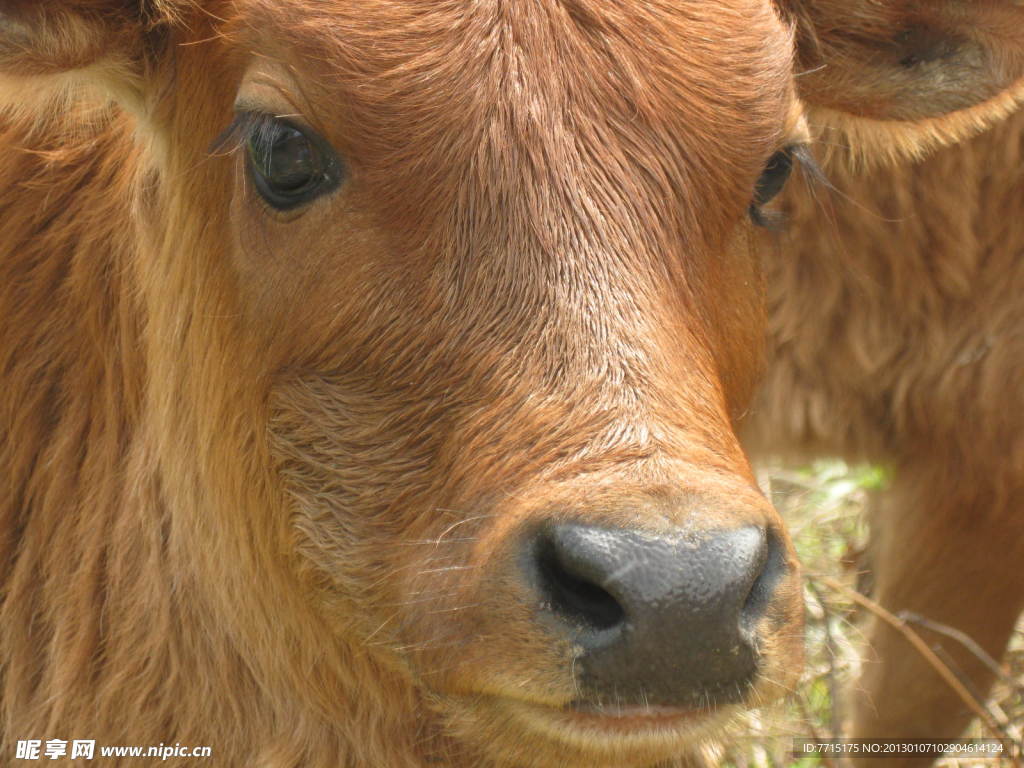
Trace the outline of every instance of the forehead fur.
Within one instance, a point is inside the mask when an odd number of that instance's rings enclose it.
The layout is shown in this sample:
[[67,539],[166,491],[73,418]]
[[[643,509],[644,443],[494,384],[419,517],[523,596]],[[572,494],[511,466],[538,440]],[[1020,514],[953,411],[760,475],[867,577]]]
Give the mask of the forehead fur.
[[[766,0],[735,0],[711,4],[699,1],[631,3],[588,0],[506,0],[421,2],[366,0],[279,2],[248,0],[237,4],[229,37],[245,42],[243,49],[286,65],[302,93],[292,95],[300,109],[358,164],[386,174],[377,187],[396,186],[395,204],[413,209],[451,207],[458,201],[435,199],[479,180],[490,194],[520,198],[539,186],[625,184],[640,184],[636,173],[616,173],[615,168],[642,169],[643,183],[676,202],[684,195],[690,213],[709,203],[745,205],[753,178],[780,140],[789,103],[791,46],[788,32]],[[458,174],[459,184],[444,183],[451,174]]]

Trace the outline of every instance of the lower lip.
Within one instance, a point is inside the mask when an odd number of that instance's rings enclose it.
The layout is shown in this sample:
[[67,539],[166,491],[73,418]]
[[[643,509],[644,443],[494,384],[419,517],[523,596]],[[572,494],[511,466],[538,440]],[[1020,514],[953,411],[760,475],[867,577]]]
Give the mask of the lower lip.
[[598,727],[604,729],[631,731],[646,728],[673,728],[688,724],[714,713],[667,707],[598,707],[593,705],[577,704],[570,708],[558,710],[564,719],[576,725]]
[[599,706],[582,703],[574,703],[564,707],[554,707],[520,702],[518,706],[528,718],[545,730],[553,727],[588,734],[592,737],[635,738],[641,736],[652,736],[657,733],[665,735],[687,733],[702,729],[718,721],[718,712],[711,710],[701,710],[656,706]]
[[563,742],[588,750],[604,750],[639,749],[645,746],[667,751],[666,756],[694,740],[695,736],[711,733],[722,725],[727,711],[654,706],[602,707],[580,703],[560,707],[520,702],[513,703],[513,707],[531,728]]

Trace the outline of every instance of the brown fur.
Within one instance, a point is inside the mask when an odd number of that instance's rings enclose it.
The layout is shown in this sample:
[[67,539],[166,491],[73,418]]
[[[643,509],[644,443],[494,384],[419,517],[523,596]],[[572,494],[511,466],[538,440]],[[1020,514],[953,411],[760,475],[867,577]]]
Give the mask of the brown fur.
[[[537,628],[513,573],[517,540],[532,521],[552,517],[648,527],[780,524],[757,490],[733,432],[761,373],[762,294],[754,234],[744,214],[756,179],[772,151],[803,136],[789,32],[767,2],[633,4],[572,2],[417,3],[387,2],[72,2],[0,5],[0,91],[7,106],[0,146],[0,299],[2,376],[0,533],[2,738],[88,738],[107,744],[210,743],[221,766],[681,765],[736,713],[724,710],[683,733],[621,736],[573,724],[558,712],[573,696],[572,651]],[[339,192],[296,215],[271,213],[253,195],[235,147],[209,151],[239,97],[272,111],[301,114],[349,161],[351,176]],[[823,85],[805,86],[815,114],[880,155],[900,156],[967,136],[1005,117],[1020,94],[1016,38],[978,33],[1020,17],[986,2],[980,16],[927,18],[928,26],[973,30],[969,72],[993,84],[983,104],[964,106],[949,94],[956,115],[895,114],[902,131],[842,118],[847,102],[812,104]],[[748,703],[778,694],[798,673],[798,591],[794,567],[766,624],[760,680]],[[830,50],[818,11],[788,7],[806,58]],[[773,368],[765,403],[822,368],[814,333],[805,364]],[[878,422],[847,409],[850,440],[835,447],[879,446]],[[792,202],[805,265],[821,223]],[[1004,370],[953,383],[1003,395]],[[962,299],[972,271],[951,267],[935,277]],[[807,300],[775,297],[777,331]],[[916,55],[944,49],[931,33],[903,38]],[[817,381],[798,402],[826,402],[829,385]],[[813,433],[799,422],[785,433],[802,442]],[[923,312],[939,300],[923,288]]]

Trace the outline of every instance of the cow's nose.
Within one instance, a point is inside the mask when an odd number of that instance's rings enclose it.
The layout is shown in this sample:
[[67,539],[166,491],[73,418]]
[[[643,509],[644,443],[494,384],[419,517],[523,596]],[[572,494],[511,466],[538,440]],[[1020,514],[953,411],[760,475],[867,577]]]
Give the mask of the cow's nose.
[[546,526],[531,540],[526,566],[540,598],[545,623],[572,639],[578,654],[574,665],[577,684],[589,701],[696,707],[740,699],[752,681],[757,667],[757,625],[769,606],[774,588],[786,573],[785,553],[773,534],[755,526],[675,536],[572,524]]

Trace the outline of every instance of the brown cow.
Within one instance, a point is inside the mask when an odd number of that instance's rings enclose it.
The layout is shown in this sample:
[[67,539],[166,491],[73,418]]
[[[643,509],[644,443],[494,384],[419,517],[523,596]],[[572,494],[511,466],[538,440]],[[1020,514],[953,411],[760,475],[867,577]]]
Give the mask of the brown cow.
[[[819,128],[833,127],[858,148],[901,153],[965,137],[1008,114],[1019,92],[1022,10],[1010,2],[939,3],[914,15],[903,2],[773,7],[769,0],[639,3],[557,0],[147,0],[0,1],[0,100],[6,105],[0,144],[0,367],[4,397],[0,414],[0,674],[4,750],[17,740],[94,739],[101,745],[212,745],[216,766],[683,766],[743,708],[788,689],[799,670],[800,578],[779,519],[757,490],[734,433],[761,372],[763,321],[760,212],[810,138],[799,87]],[[769,392],[828,392],[799,357],[772,374]],[[901,732],[914,730],[911,716],[890,712]],[[811,243],[819,229],[794,210]],[[861,433],[878,424],[847,413]],[[197,764],[180,752],[161,765]],[[945,559],[938,535],[927,552]]]

